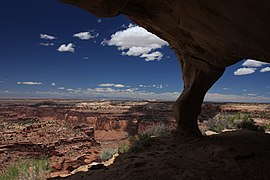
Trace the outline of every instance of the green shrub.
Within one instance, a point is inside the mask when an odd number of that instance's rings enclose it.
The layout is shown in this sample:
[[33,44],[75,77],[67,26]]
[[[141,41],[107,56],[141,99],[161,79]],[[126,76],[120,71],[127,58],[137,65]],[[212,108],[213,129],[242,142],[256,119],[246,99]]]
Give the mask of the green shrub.
[[120,153],[125,153],[129,151],[130,147],[130,146],[126,144],[123,144],[119,146],[118,151]]
[[258,131],[264,133],[265,133],[265,132],[270,130],[270,124],[264,124],[266,125],[258,126]]
[[144,130],[141,134],[137,135],[134,136],[130,138],[131,145],[129,150],[130,152],[134,152],[136,153],[150,146],[153,140],[153,138],[161,136],[169,132],[170,131],[168,126],[162,123],[158,123]]
[[158,123],[144,130],[141,134],[146,134],[150,136],[157,137],[161,136],[169,132],[170,131],[168,126],[163,123]]
[[241,125],[242,128],[248,129],[254,131],[258,131],[258,127],[259,126],[255,125],[255,121],[252,119],[248,119],[250,120],[244,120]]
[[270,130],[270,124],[266,124],[262,126],[260,127],[262,127],[266,130]]
[[[218,133],[222,132],[222,130],[227,129],[237,129],[241,128],[248,129],[254,131],[261,132],[265,132],[266,128],[265,127],[261,127],[257,125],[256,124],[249,114],[242,113],[230,114],[225,114],[225,113],[218,116],[217,116],[213,119],[208,120],[208,126],[209,130],[214,131]],[[270,129],[270,124],[269,127]]]
[[37,180],[46,179],[46,177],[48,177],[50,171],[49,168],[49,160],[46,158],[42,158],[40,159],[28,159],[20,160],[12,164],[1,174],[0,175],[0,180]]
[[130,138],[131,145],[129,150],[131,151],[129,152],[134,152],[136,153],[150,146],[152,140],[151,135],[147,134],[139,134],[141,135],[136,135]]
[[219,133],[223,131],[221,130],[228,129],[233,129],[237,127],[236,124],[232,123],[232,121],[222,117],[218,117],[220,118],[216,118],[208,120],[208,126],[209,130]]
[[114,148],[116,149],[105,149],[101,152],[100,157],[101,160],[106,161],[112,158],[114,154],[118,153],[118,148]]

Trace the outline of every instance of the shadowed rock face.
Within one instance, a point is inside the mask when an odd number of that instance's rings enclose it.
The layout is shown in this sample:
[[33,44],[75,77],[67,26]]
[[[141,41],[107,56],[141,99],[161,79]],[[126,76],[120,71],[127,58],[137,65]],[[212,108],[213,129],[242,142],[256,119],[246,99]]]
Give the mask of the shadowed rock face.
[[200,112],[203,100],[206,93],[211,87],[222,75],[226,67],[231,65],[237,62],[243,58],[250,58],[270,62],[270,1],[262,0],[218,0],[214,1],[210,0],[146,0],[60,0],[82,8],[90,12],[99,17],[111,17],[121,14],[125,14],[132,20],[149,31],[168,41],[170,45],[175,51],[179,59],[183,75],[184,85],[184,91],[175,103],[174,108],[174,113],[177,121],[180,134],[189,135],[201,135],[197,125],[197,117]]

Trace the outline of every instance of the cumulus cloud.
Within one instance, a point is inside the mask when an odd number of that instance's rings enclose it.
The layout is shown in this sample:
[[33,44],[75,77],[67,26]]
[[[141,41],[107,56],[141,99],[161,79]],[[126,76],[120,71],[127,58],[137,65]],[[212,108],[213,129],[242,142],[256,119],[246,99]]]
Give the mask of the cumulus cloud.
[[256,69],[257,68],[240,68],[234,72],[234,75],[246,75],[255,73]]
[[105,83],[99,84],[100,87],[111,87],[122,88],[126,86],[122,84]]
[[249,94],[245,94],[245,95],[250,96],[256,96],[258,94],[250,93]]
[[[64,87],[60,87],[61,91],[56,90],[48,91],[23,92],[8,92],[15,95],[11,97],[19,97],[31,94],[31,97],[35,97],[58,98],[83,98],[87,97],[87,98],[91,97],[93,99],[97,98],[112,99],[134,99],[143,100],[141,99],[148,100],[171,100],[175,101],[179,96],[181,92],[161,92],[161,93],[141,91],[135,88],[113,88],[109,87],[91,88],[84,89],[80,88],[72,89],[65,89]],[[270,103],[270,96],[264,96],[253,94],[249,94],[239,95],[231,94],[211,93],[207,93],[204,100],[208,101],[223,102],[259,102]],[[7,97],[4,91],[0,91],[0,98],[1,96],[1,92],[3,97]]]
[[157,51],[153,52],[149,54],[144,54],[140,56],[143,58],[145,58],[145,61],[149,61],[160,60],[162,59],[163,55],[161,52]]
[[248,67],[260,67],[264,65],[268,64],[270,63],[261,62],[256,60],[248,59],[241,65]]
[[97,33],[92,34],[89,32],[80,32],[75,34],[74,33],[73,37],[76,37],[82,40],[87,40],[98,37],[99,34]]
[[270,72],[270,67],[266,67],[264,68],[263,68],[259,71],[262,72]]
[[58,39],[56,37],[46,34],[40,34],[40,38],[43,39],[51,40]]
[[208,101],[223,102],[270,102],[270,98],[268,97],[262,96],[258,96],[254,94],[244,95],[239,95],[227,94],[211,93],[207,93],[204,100]]
[[62,90],[66,89],[64,87],[60,87],[56,89]]
[[38,43],[42,46],[54,46],[54,43]]
[[[179,97],[180,93],[178,92],[164,92],[160,93],[140,91],[131,88],[125,89],[116,89],[105,87],[107,88],[92,88],[76,90],[73,89],[68,91],[68,90],[63,91],[59,92],[59,91],[36,92],[37,94],[42,95],[49,97],[58,97],[81,98],[85,97],[100,98],[100,97],[110,99],[142,99],[147,100],[145,99],[158,100],[172,100],[174,101]],[[224,102],[270,102],[270,97],[253,95],[241,95],[229,94],[211,93],[207,93],[205,99],[203,100],[207,101]]]
[[57,50],[60,52],[74,52],[75,51],[74,47],[76,46],[72,44],[74,43],[69,43],[68,45],[62,44]]
[[56,83],[54,82],[51,83],[52,86],[56,86]]
[[122,89],[116,88],[116,89],[108,87],[103,87],[105,88],[90,88],[77,90],[75,89],[67,89],[60,92],[58,91],[37,91],[35,92],[36,94],[48,97],[58,97],[81,98],[86,97],[99,98],[101,97],[107,99],[105,98],[112,99],[120,99],[118,98],[125,99],[149,99],[154,100],[152,99],[165,100],[175,100],[179,96],[179,92],[167,92],[161,93],[147,92],[139,91],[135,88],[126,88],[128,89],[120,88]]
[[126,30],[118,31],[114,34],[113,34],[109,40],[104,40],[101,45],[117,46],[118,50],[122,51],[122,55],[134,56],[138,56],[145,59],[147,61],[159,60],[161,59],[163,55],[161,52],[157,51],[153,52],[153,50],[159,49],[163,47],[168,45],[168,43],[155,35],[149,32],[145,29],[141,27],[137,26],[129,25]]
[[17,82],[18,85],[40,85],[44,83],[40,82],[34,82],[28,81],[30,82]]
[[98,85],[101,87],[110,87],[114,85],[115,84],[107,83],[103,83]]
[[65,90],[69,91],[74,91],[74,89],[70,88]]
[[121,88],[125,87],[125,85],[121,84],[114,84],[114,87]]
[[154,88],[161,89],[165,87],[168,87],[170,85],[164,84],[166,85],[160,84],[146,85],[140,84],[139,87],[144,88]]

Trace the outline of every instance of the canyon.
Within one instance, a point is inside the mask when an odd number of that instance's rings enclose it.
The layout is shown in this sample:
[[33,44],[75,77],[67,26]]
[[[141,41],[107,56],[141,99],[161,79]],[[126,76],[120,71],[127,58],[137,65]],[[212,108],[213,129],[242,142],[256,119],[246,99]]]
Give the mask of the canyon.
[[[166,125],[170,130],[174,131],[176,127],[176,121],[172,112],[173,102],[143,101],[93,101],[71,100],[1,100],[0,105],[0,126],[1,130],[0,137],[0,169],[3,170],[11,164],[21,158],[27,158],[31,157],[36,158],[43,156],[49,157],[51,170],[52,168],[51,177],[66,176],[71,174],[81,167],[96,162],[102,162],[99,155],[106,149],[115,149],[124,144],[129,144],[129,138],[135,135],[142,133],[153,125],[161,123]],[[202,107],[202,112],[198,118],[198,124],[203,135],[218,134],[209,130],[208,121],[222,114],[236,114],[240,112],[249,114],[255,121],[259,125],[265,125],[269,124],[270,104],[220,103],[215,103],[205,102]]]

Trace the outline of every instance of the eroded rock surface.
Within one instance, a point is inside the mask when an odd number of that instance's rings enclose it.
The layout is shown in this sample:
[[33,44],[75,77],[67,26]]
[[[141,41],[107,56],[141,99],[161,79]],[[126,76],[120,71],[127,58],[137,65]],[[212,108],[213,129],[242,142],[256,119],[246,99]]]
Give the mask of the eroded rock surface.
[[[87,169],[92,162],[100,162],[99,154],[105,149],[114,149],[129,143],[128,138],[131,135],[140,133],[157,123],[163,123],[173,129],[176,125],[172,110],[173,102],[111,101],[89,101],[77,102],[74,100],[66,100],[63,102],[60,100],[56,100],[57,103],[47,103],[23,100],[0,100],[0,173],[11,164],[19,158],[34,158],[46,155],[50,158],[52,172],[51,176],[65,176],[71,173]],[[236,114],[240,112],[250,115],[258,125],[266,125],[270,123],[269,119],[270,115],[270,104],[264,104],[214,103],[205,103],[202,107],[202,112],[198,118],[200,130],[208,135],[213,135],[214,131],[209,131],[208,121],[223,114]],[[36,104],[42,104],[42,106],[36,106]],[[149,154],[152,156],[153,152]]]
[[270,173],[269,163],[270,159],[270,151],[269,147],[270,143],[270,135],[262,134],[245,130],[240,131],[228,132],[211,136],[207,138],[174,138],[170,136],[156,139],[150,148],[136,154],[128,153],[120,155],[113,164],[106,169],[102,169],[93,171],[79,173],[65,178],[51,178],[54,180],[98,180],[102,179],[123,180],[130,179],[135,180],[139,180],[147,179],[151,180],[176,179],[187,180],[192,179],[214,179],[225,180],[229,179],[236,180],[242,179],[249,180],[260,179],[264,180],[269,179]]
[[270,2],[265,0],[247,0],[243,1],[229,0],[224,1],[198,0],[149,0],[145,1],[141,0],[60,0],[82,8],[100,17],[111,17],[121,14],[125,14],[132,20],[149,31],[168,41],[170,45],[175,51],[179,58],[183,75],[184,85],[184,90],[182,94],[176,102],[174,108],[174,112],[178,125],[178,129],[181,134],[188,135],[201,135],[197,125],[197,117],[200,113],[200,110],[205,94],[211,87],[222,75],[226,67],[235,63],[244,58],[250,58],[270,62]]

